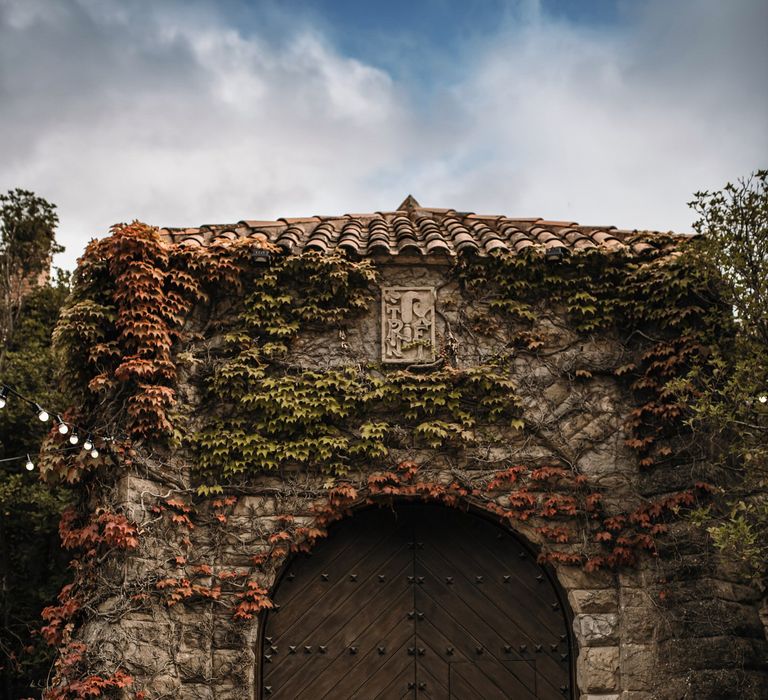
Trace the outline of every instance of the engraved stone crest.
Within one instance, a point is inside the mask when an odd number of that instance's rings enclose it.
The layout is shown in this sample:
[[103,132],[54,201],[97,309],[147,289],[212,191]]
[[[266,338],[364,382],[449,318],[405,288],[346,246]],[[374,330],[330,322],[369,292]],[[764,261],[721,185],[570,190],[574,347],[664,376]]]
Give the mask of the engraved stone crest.
[[435,291],[433,287],[383,287],[382,292],[382,361],[389,363],[429,363],[435,361]]

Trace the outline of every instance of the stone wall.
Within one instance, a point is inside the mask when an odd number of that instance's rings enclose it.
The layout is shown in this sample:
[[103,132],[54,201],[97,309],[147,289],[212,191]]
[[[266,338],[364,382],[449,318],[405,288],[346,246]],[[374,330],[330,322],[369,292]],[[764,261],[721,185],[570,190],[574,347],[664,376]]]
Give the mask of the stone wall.
[[[140,526],[140,548],[105,564],[102,573],[112,594],[96,602],[80,634],[108,670],[119,665],[136,678],[133,690],[144,689],[149,697],[217,699],[258,698],[258,619],[234,619],[233,608],[252,580],[269,591],[284,561],[268,559],[277,533],[315,527],[323,506],[341,482],[355,492],[342,506],[352,510],[372,496],[366,474],[356,472],[341,480],[293,471],[245,479],[228,489],[218,503],[195,497],[191,458],[181,451],[140,453],[129,468],[118,476],[106,497]],[[554,564],[554,571],[571,605],[576,649],[575,674],[581,700],[650,700],[654,698],[768,698],[767,643],[758,613],[759,594],[738,582],[682,521],[660,540],[657,555],[645,554],[635,567],[612,571]],[[554,309],[537,318],[535,332],[545,343],[536,353],[520,353],[514,362],[514,380],[523,403],[526,430],[500,430],[494,444],[462,449],[429,449],[410,443],[406,435],[399,458],[419,464],[418,482],[448,487],[458,484],[464,491],[456,501],[489,511],[508,506],[505,495],[483,491],[502,464],[563,464],[602,492],[606,513],[621,513],[690,481],[685,464],[662,473],[638,469],[637,456],[625,444],[624,426],[634,403],[628,390],[610,371],[627,361],[625,347],[617,337],[584,338],[571,331]],[[478,365],[509,345],[513,328],[490,325],[481,308],[466,304],[444,265],[403,260],[380,265],[381,285],[435,287],[437,347],[449,350],[459,368]],[[291,362],[310,369],[381,361],[380,301],[374,301],[368,314],[352,320],[345,329],[302,334],[292,348]],[[178,394],[187,416],[186,430],[196,430],[205,419],[198,392],[207,355],[221,340],[209,333],[183,349],[187,359]],[[584,547],[588,523],[559,523],[569,531],[567,543],[548,542],[535,518],[514,523],[515,531],[535,546],[566,553]]]

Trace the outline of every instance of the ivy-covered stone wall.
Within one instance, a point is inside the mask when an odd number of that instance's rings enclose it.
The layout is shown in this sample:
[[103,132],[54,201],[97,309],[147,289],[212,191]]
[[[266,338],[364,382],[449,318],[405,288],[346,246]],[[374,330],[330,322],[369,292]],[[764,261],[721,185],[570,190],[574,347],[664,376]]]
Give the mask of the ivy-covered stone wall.
[[[84,698],[92,688],[133,697],[257,698],[259,613],[270,608],[272,587],[286,559],[326,535],[328,525],[363,506],[407,498],[481,509],[534,544],[568,595],[578,653],[575,665],[581,699],[766,698],[766,642],[757,607],[759,593],[737,582],[685,515],[717,492],[719,476],[708,469],[706,440],[690,434],[680,396],[706,371],[711,346],[729,336],[729,318],[718,301],[716,279],[693,273],[682,251],[640,258],[595,251],[552,262],[536,250],[527,255],[453,260],[442,257],[353,260],[334,254],[281,255],[262,241],[272,260],[252,256],[253,241],[194,250],[164,243],[154,229],[135,223],[90,246],[77,271],[75,291],[57,333],[79,422],[88,419],[116,435],[95,458],[58,452],[53,433],[44,456],[47,476],[79,484],[82,506],[65,517],[61,534],[75,554],[73,582],[48,611],[46,634],[62,650],[50,697]],[[381,362],[381,292],[383,286],[435,288],[436,361],[425,364],[387,366]]]

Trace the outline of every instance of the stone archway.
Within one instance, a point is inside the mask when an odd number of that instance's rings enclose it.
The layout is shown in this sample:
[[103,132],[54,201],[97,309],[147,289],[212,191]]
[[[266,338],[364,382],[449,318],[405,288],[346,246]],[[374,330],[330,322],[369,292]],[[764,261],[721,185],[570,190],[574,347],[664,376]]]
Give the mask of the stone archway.
[[443,506],[401,502],[393,509],[367,508],[332,528],[328,538],[318,544],[309,556],[299,554],[287,566],[273,594],[278,608],[265,618],[262,637],[262,694],[271,698],[382,698],[485,698],[553,699],[573,696],[572,670],[573,646],[565,603],[547,571],[536,563],[535,554],[513,534],[483,518]]

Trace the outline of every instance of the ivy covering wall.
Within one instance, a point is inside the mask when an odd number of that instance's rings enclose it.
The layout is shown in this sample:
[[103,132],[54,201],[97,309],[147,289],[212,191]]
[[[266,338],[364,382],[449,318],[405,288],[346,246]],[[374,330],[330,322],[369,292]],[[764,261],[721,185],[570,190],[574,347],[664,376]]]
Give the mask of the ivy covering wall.
[[[151,227],[137,223],[114,228],[110,237],[90,243],[75,274],[72,296],[55,333],[74,419],[117,437],[100,446],[100,457],[57,453],[57,436],[52,433],[42,456],[45,477],[77,484],[84,496],[79,510],[69,512],[61,526],[65,545],[74,549],[76,577],[46,614],[48,639],[63,648],[51,698],[87,697],[88,689],[127,687],[131,679],[119,670],[110,676],[88,673],[88,653],[75,634],[105,558],[140,546],[141,536],[134,523],[98,499],[105,486],[133,464],[152,461],[183,470],[191,480],[193,491],[146,504],[187,540],[199,520],[224,528],[243,488],[269,475],[308,474],[324,479],[326,496],[313,504],[313,525],[285,520],[253,558],[251,573],[212,574],[189,547],[177,554],[177,574],[156,581],[153,590],[140,592],[171,604],[229,600],[234,617],[247,621],[271,603],[259,572],[277,567],[292,550],[309,547],[333,520],[362,499],[381,502],[398,497],[417,497],[457,505],[477,503],[506,523],[527,523],[541,536],[543,560],[590,570],[630,566],[655,551],[671,523],[715,490],[706,479],[706,447],[691,439],[682,394],[694,390],[716,348],[728,348],[730,320],[717,296],[717,277],[696,266],[683,250],[642,258],[595,250],[552,262],[539,253],[460,259],[445,266],[446,279],[461,291],[465,334],[491,335],[503,327],[505,341],[477,362],[467,364],[449,326],[438,339],[438,361],[426,367],[393,368],[352,353],[332,366],[309,368],[294,361],[293,347],[303,335],[334,332],[343,340],[349,324],[376,309],[380,263],[332,254],[285,255],[262,242],[272,256],[268,264],[252,255],[253,240],[193,249],[169,244]],[[562,325],[580,339],[610,338],[622,348],[620,359],[597,370],[578,369],[567,377],[575,386],[606,380],[619,383],[632,403],[624,428],[626,446],[636,453],[638,473],[662,475],[686,464],[686,484],[677,472],[670,488],[660,488],[622,509],[603,507],[607,494],[567,460],[534,464],[502,460],[480,479],[431,480],[428,456],[437,450],[469,465],[511,431],[523,437],[534,429],[515,379],[515,367],[548,351],[539,320]]]

